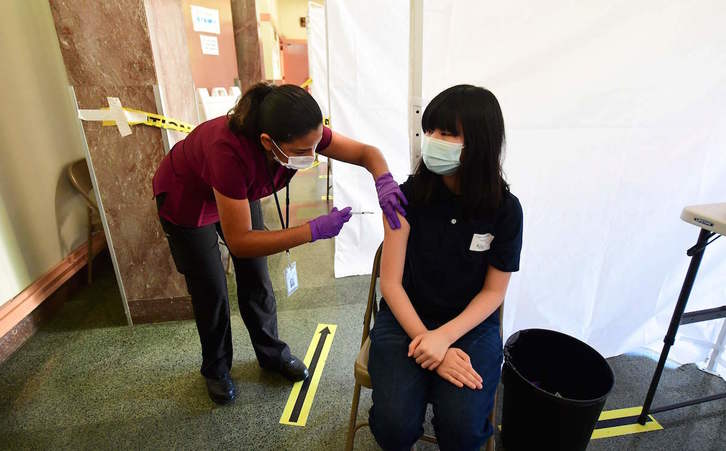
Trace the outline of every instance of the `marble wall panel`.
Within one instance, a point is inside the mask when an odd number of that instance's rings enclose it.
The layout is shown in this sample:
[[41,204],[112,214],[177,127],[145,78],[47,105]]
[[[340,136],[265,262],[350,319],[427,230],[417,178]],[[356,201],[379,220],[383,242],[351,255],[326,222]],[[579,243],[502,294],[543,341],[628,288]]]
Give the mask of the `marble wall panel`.
[[[188,49],[187,36],[185,29],[185,21],[180,0],[144,0],[158,83],[163,94],[165,115],[180,120],[196,125],[198,121],[195,103],[194,85],[192,77],[191,63]],[[173,131],[169,133],[174,143],[182,139],[187,135]]]
[[[165,237],[158,222],[155,203],[152,198],[151,179],[164,154],[160,129],[136,125],[131,136],[121,137],[116,127],[103,127],[99,122],[84,122],[84,128],[121,278],[129,305],[143,301],[184,299],[188,297],[183,279],[175,270]],[[156,113],[154,86],[158,81],[144,0],[117,0],[113,2],[102,2],[78,0],[50,0],[61,49],[70,82],[74,87],[79,108],[95,109],[107,106],[106,96],[118,97],[124,106]],[[145,317],[153,316],[149,309],[144,310]],[[179,315],[188,318],[186,310]]]
[[157,83],[149,33],[144,6],[142,0],[121,0],[107,1],[85,0],[49,0],[70,84],[74,86],[150,86]]

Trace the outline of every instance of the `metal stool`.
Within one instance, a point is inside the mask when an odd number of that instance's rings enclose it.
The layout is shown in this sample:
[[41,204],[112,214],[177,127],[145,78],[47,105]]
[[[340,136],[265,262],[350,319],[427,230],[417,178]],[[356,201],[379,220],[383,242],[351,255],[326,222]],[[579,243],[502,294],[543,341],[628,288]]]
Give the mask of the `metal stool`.
[[[648,415],[698,404],[719,399],[726,398],[726,392],[679,403],[654,408],[650,408],[671,347],[674,343],[676,334],[681,324],[689,324],[721,318],[726,318],[726,306],[684,313],[706,246],[726,234],[726,203],[685,207],[681,215],[681,219],[699,227],[700,231],[697,243],[686,252],[691,261],[674,310],[669,327],[664,340],[664,345],[643,406],[638,422],[642,425],[646,423]],[[711,370],[720,350],[723,346],[726,329],[726,322],[722,329],[710,359],[709,366]]]

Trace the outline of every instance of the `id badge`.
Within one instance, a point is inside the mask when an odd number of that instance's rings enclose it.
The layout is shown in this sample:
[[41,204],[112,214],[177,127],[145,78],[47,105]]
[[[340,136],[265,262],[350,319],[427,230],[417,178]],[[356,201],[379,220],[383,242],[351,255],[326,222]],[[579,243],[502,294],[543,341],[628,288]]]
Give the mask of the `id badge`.
[[298,281],[298,277],[296,267],[296,261],[290,261],[289,254],[288,255],[288,263],[284,270],[284,277],[286,282],[287,294],[288,298],[289,297],[296,292],[299,287]]

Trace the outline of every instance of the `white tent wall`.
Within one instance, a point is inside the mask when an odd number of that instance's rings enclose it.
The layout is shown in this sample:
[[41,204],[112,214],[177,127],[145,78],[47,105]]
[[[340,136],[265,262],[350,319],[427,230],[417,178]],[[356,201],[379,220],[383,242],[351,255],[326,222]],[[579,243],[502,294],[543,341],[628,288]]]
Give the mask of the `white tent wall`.
[[308,2],[307,26],[307,37],[308,55],[309,73],[312,83],[310,86],[310,92],[314,99],[318,102],[324,117],[329,116],[328,107],[328,91],[327,68],[326,43],[326,31],[325,8],[323,5],[313,2]]
[[[564,1],[535,2],[520,0],[512,2],[424,0],[423,97],[429,100],[443,89],[458,83],[480,84],[495,93],[503,108],[507,137],[505,169],[512,190],[522,201],[525,219],[521,272],[513,277],[506,300],[505,334],[527,327],[553,328],[583,339],[608,357],[646,345],[659,350],[689,262],[684,251],[696,242],[698,229],[681,221],[678,216],[685,205],[725,201],[726,190],[726,38],[721,23],[726,14],[724,1]],[[720,240],[708,247],[687,310],[726,305],[726,240]],[[701,361],[707,357],[723,321],[682,326],[671,357],[680,363]],[[723,358],[718,369],[726,375]],[[376,40],[385,38],[377,33],[371,33]]]
[[[331,124],[334,131],[379,148],[383,152],[394,178],[400,182],[404,181],[410,169],[408,138],[408,95],[409,3],[404,1],[396,2],[377,0],[360,2],[326,0],[328,28]],[[355,210],[375,211],[375,215],[354,215],[337,238],[334,269],[336,277],[360,274],[369,274],[374,254],[383,237],[382,221],[373,179],[364,169],[348,164],[335,162],[333,173],[334,187],[334,205],[340,209],[350,205]]]
[[[315,2],[308,2],[307,23],[306,21],[309,76],[312,80],[310,87],[310,93],[319,105],[324,118],[329,116],[328,76],[327,69],[327,47],[325,6]],[[321,155],[317,157],[321,161],[328,161],[325,157]]]

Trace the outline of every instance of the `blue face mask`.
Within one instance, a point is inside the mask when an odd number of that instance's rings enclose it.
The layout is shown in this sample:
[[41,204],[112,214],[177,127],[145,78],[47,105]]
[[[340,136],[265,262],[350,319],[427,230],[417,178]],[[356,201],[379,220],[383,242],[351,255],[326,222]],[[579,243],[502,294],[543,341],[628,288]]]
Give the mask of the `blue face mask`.
[[449,142],[427,136],[423,136],[422,149],[422,155],[424,163],[428,169],[437,174],[442,175],[450,175],[456,172],[460,164],[460,160],[461,152],[464,146],[460,143]]

